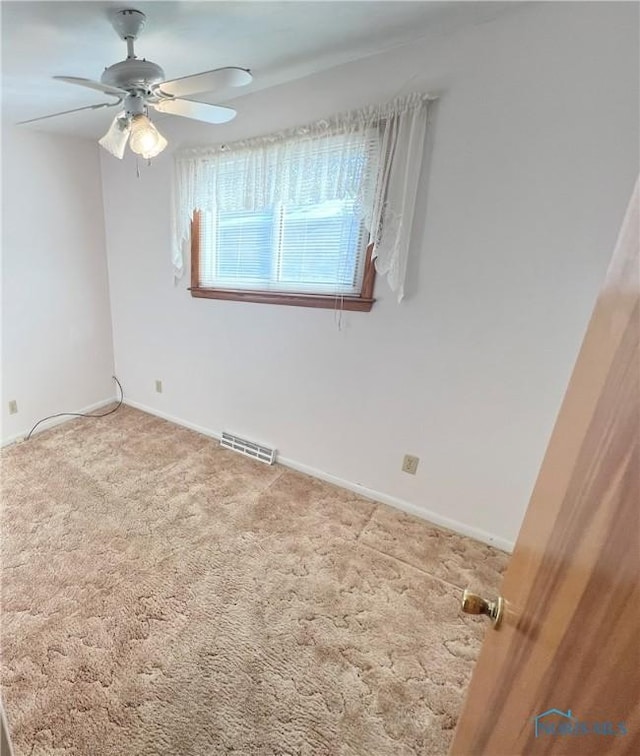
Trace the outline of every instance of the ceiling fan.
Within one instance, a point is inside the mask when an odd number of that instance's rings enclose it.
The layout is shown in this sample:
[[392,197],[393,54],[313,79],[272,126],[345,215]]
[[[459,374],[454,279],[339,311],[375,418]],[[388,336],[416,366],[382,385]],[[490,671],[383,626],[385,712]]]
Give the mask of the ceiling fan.
[[225,88],[244,86],[250,83],[253,78],[249,70],[237,67],[225,67],[166,81],[163,69],[156,63],[135,57],[134,43],[147,20],[145,14],[136,9],[125,9],[117,12],[112,18],[112,26],[127,45],[127,58],[106,68],[98,81],[80,77],[54,76],[54,79],[100,91],[114,98],[114,101],[100,103],[27,120],[23,124],[81,111],[123,105],[124,109],[114,119],[109,129],[98,142],[112,154],[122,160],[127,142],[133,152],[149,159],[159,154],[167,146],[167,142],[148,118],[149,107],[161,112],[215,124],[222,124],[234,118],[237,112],[231,108],[194,100],[190,97]]

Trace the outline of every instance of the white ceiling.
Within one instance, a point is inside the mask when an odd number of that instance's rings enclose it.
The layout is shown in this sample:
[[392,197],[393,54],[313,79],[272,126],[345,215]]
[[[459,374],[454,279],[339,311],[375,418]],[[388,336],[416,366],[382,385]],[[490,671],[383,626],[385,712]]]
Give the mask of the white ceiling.
[[[282,83],[434,33],[450,33],[462,27],[479,23],[504,11],[510,3],[496,2],[360,1],[342,2],[137,2],[19,2],[2,2],[2,83],[3,121],[13,122],[106,100],[100,93],[52,80],[53,75],[68,75],[99,79],[103,68],[126,57],[126,47],[109,24],[109,15],[116,10],[133,6],[147,14],[147,23],[136,45],[136,54],[160,64],[169,79],[228,65],[250,68],[256,79],[242,94]],[[92,137],[100,137],[112,115],[100,110],[55,118],[27,128]],[[223,102],[238,92],[207,97],[210,102]]]

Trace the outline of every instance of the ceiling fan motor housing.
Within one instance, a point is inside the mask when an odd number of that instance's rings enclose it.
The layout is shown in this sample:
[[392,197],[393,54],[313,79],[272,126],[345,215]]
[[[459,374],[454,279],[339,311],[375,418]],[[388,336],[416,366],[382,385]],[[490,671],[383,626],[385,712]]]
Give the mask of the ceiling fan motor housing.
[[101,82],[106,85],[117,87],[128,91],[137,90],[149,91],[152,86],[165,80],[164,70],[158,65],[150,61],[135,59],[128,59],[112,65],[105,69],[101,76]]

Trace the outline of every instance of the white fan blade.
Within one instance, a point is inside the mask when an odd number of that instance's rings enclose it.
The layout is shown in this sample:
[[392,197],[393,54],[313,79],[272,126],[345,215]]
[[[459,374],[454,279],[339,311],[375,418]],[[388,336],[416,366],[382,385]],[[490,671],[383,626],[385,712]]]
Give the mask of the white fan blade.
[[58,76],[54,76],[54,80],[62,81],[73,84],[100,91],[107,94],[120,98],[125,97],[128,93],[126,90],[103,84],[100,82],[80,77]]
[[251,73],[245,69],[234,67],[226,67],[184,77],[161,83],[157,88],[162,93],[176,97],[182,97],[216,91],[224,88],[245,86],[251,82],[253,78]]
[[96,104],[73,109],[60,112],[19,122],[17,125],[21,125],[30,123],[68,114],[89,110],[93,110],[108,107],[113,107],[121,104],[122,100],[120,98],[118,101],[114,102]]
[[236,115],[236,111],[231,108],[183,99],[177,99],[173,100],[163,100],[152,105],[157,111],[164,113],[181,116],[213,124],[220,124],[225,123],[233,119]]

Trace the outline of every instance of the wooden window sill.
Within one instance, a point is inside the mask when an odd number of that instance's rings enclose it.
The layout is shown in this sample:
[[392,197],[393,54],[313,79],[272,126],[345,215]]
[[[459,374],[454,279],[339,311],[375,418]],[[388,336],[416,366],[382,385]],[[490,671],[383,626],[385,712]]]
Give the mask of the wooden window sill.
[[321,295],[317,294],[303,294],[276,292],[239,290],[215,289],[191,286],[190,290],[192,297],[269,304],[273,304],[319,308],[336,309],[348,311],[370,312],[375,299],[366,297]]

